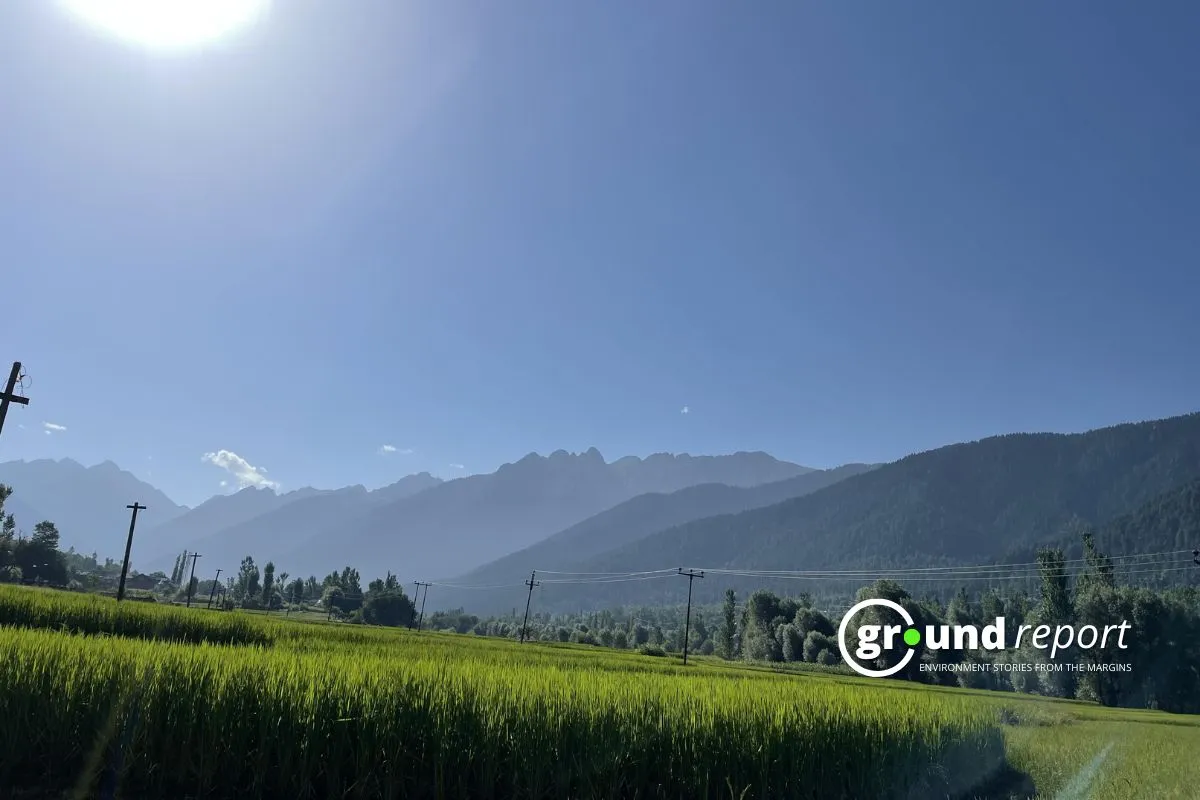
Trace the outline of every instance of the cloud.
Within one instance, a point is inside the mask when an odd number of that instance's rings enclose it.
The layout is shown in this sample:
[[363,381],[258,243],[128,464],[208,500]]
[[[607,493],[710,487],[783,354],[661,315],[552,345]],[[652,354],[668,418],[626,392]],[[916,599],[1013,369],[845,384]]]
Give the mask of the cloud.
[[60,432],[66,432],[68,427],[50,422],[43,422],[43,427],[47,435]]
[[379,454],[386,454],[395,453],[397,449],[395,446],[388,444],[383,444],[379,449]]
[[378,454],[383,455],[397,454],[404,455],[412,455],[415,451],[411,448],[398,448],[390,444],[384,444],[377,450]]
[[223,487],[227,487],[228,485],[228,481],[226,480],[222,480],[219,482],[219,486]]
[[690,408],[686,405],[681,408],[680,412],[681,414],[686,415],[690,413]]
[[447,466],[452,469],[457,470],[461,470],[465,469],[465,465],[456,463],[452,463]]
[[204,454],[201,460],[223,469],[236,479],[240,488],[251,486],[262,488],[278,489],[280,484],[270,480],[266,477],[267,469],[260,467],[256,467],[234,452],[226,450],[221,450]]

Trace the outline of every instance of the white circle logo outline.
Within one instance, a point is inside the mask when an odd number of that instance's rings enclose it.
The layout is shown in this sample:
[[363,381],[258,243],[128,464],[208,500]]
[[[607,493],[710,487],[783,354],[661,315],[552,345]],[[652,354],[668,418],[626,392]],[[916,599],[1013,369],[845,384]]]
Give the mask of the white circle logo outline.
[[910,614],[900,605],[893,601],[885,599],[868,599],[860,602],[853,606],[845,615],[839,627],[838,634],[839,649],[844,660],[853,670],[862,675],[869,677],[888,677],[902,670],[909,662],[915,654],[915,649],[910,648],[907,654],[895,665],[889,668],[881,670],[874,670],[861,666],[850,656],[846,644],[846,630],[850,620],[864,609],[874,606],[882,606],[897,612],[911,628],[916,625]]

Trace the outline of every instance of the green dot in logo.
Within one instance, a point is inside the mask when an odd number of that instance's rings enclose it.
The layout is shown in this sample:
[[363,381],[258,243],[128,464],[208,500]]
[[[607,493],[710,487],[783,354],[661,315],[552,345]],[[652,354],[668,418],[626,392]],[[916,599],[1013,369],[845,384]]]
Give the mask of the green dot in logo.
[[915,628],[910,628],[904,632],[903,638],[905,643],[911,647],[915,646],[920,643],[921,637],[919,631]]

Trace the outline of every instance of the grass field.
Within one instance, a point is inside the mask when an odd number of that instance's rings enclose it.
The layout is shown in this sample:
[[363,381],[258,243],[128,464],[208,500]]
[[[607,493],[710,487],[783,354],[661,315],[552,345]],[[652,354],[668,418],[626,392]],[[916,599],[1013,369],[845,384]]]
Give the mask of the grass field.
[[683,668],[679,661],[577,645],[519,645],[513,641],[355,626],[304,623],[238,613],[166,608],[37,590],[0,587],[0,788],[36,790],[39,797],[92,796],[107,766],[119,774],[123,797],[238,798],[592,798],[931,798],[935,797],[1192,798],[1200,795],[1200,718],[1118,710],[1018,695],[943,689],[839,675],[743,668],[707,658]]

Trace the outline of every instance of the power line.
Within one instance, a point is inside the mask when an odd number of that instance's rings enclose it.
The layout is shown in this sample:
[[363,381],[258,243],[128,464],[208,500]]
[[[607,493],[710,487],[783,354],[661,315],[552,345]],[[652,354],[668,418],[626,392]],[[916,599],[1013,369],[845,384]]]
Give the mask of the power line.
[[[973,580],[992,580],[996,581],[1037,579],[1041,574],[1037,572],[1019,573],[1004,575],[977,576],[948,574],[933,576],[897,576],[885,573],[868,576],[857,576],[818,574],[763,574],[758,572],[724,571],[720,574],[742,577],[750,577],[777,580],[829,580],[849,582],[896,577],[898,581],[936,581],[963,582]],[[1180,566],[1163,566],[1146,569],[1114,572],[1115,576],[1121,577],[1137,574],[1158,574],[1192,569],[1191,563]]]
[[[1018,567],[1039,567],[1041,562],[1034,561],[1003,564],[990,564],[911,568],[846,570],[735,570],[716,568],[707,571],[714,572],[749,572],[776,575],[801,574],[841,575],[856,576],[875,573],[892,575],[899,574],[914,574],[948,572],[959,573],[1001,571],[1006,572]],[[1176,550],[1153,553],[1116,556],[1108,556],[1109,560],[1114,562],[1133,559],[1140,559],[1164,556],[1176,556],[1190,552],[1186,550]],[[1061,562],[1065,565],[1088,563],[1087,557],[1078,559],[1065,559]]]
[[[917,568],[844,570],[771,570],[706,568],[702,571],[716,575],[788,579],[820,578],[851,581],[884,578],[895,578],[905,580],[940,579],[1010,580],[1016,578],[1036,577],[1040,575],[1039,562],[1018,562],[1011,564],[972,565]],[[673,569],[596,573],[576,573],[535,570],[542,574],[579,575],[585,577],[544,579],[540,583],[566,585],[577,585],[627,582],[671,577],[677,574],[677,569]],[[1151,566],[1147,573],[1169,568],[1170,564],[1178,563],[1177,559],[1164,561],[1162,567],[1154,567],[1147,563],[1120,563],[1126,561],[1192,553],[1185,550],[1108,557],[1116,569]],[[449,589],[470,590],[484,590],[514,588],[522,584],[515,583],[478,585],[451,583],[433,583]],[[1087,558],[1062,560],[1064,565],[1086,564]]]
[[540,569],[536,571],[546,574],[569,575],[594,576],[616,576],[639,575],[647,575],[659,573],[674,574],[676,570],[672,569],[652,570],[633,572],[574,572],[564,571],[542,570]]

